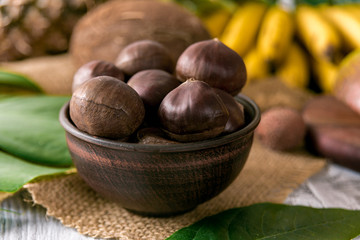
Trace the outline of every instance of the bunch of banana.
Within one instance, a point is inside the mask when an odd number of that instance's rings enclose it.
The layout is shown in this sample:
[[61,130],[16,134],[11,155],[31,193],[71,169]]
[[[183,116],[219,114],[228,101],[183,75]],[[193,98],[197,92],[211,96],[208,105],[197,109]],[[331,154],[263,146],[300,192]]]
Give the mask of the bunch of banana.
[[207,18],[206,25],[215,28],[210,32],[217,32],[213,36],[218,38],[225,44],[237,52],[242,56],[247,67],[249,84],[254,80],[265,79],[271,76],[277,76],[287,85],[304,89],[315,86],[317,91],[331,93],[334,87],[336,76],[341,60],[349,53],[360,47],[360,3],[347,3],[339,4],[335,0],[331,4],[324,1],[294,0],[292,4],[284,5],[285,1],[263,1],[255,1],[237,0],[238,2],[232,10],[226,11],[216,11],[217,15]]
[[309,65],[307,61],[307,56],[305,53],[294,40],[295,32],[295,20],[292,11],[286,9],[282,6],[277,4],[271,5],[261,2],[248,1],[240,4],[225,28],[220,38],[222,42],[243,56],[248,72],[248,83],[256,80],[265,79],[270,76],[277,76],[290,86],[304,88],[308,85],[309,77]]
[[297,30],[300,39],[306,47],[311,57],[313,77],[320,89],[325,93],[332,93],[335,85],[336,77],[340,63],[348,53],[360,48],[360,4],[343,4],[339,5],[322,4],[315,6],[301,5],[297,6],[296,11]]
[[327,21],[318,9],[311,6],[305,5],[301,5],[296,8],[295,15],[296,24],[298,33],[300,38],[312,56],[317,59],[325,59],[331,62],[335,61],[338,56],[340,50],[341,44],[341,40],[339,35],[333,25]]
[[256,47],[253,47],[244,57],[243,59],[246,66],[247,72],[247,78],[252,81],[263,79],[264,79],[271,76],[270,73],[270,67],[265,60]]
[[335,65],[335,64],[325,60],[321,59],[319,60],[313,61],[313,71],[318,85],[322,90],[325,93],[332,93],[333,90],[335,86],[336,81],[337,73],[339,69],[339,66]]
[[336,5],[338,6],[332,6],[326,5],[319,8],[321,13],[323,14],[327,21],[329,21],[339,32],[343,37],[346,44],[345,45],[351,48],[360,48],[360,20],[359,22],[360,16],[360,12],[356,13],[354,10],[359,10],[359,8],[357,9],[356,6],[345,6],[347,7]]
[[227,24],[220,38],[221,41],[229,47],[236,51],[239,55],[244,56],[250,49],[256,40],[258,30],[262,21],[265,12],[268,6],[263,3],[258,2],[254,1],[250,1],[245,3],[238,6],[234,13],[232,17]]
[[265,15],[258,34],[257,43],[257,48],[265,61],[274,66],[279,65],[283,62],[287,54],[293,39],[294,27],[294,23],[293,18],[291,13],[278,5],[274,5],[269,8]]
[[305,53],[301,48],[296,42],[291,42],[288,50],[288,54],[286,55],[284,60],[280,66],[276,69],[274,75],[278,77],[286,84],[291,87],[295,87],[303,89],[307,87],[309,83],[310,69],[307,55]]

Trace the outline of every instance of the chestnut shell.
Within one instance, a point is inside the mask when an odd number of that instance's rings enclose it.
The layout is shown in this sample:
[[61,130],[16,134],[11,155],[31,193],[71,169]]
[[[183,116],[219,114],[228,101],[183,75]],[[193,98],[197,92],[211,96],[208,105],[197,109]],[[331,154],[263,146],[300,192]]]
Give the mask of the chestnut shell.
[[299,146],[303,143],[307,129],[304,121],[300,112],[292,108],[283,106],[275,106],[262,113],[260,122],[258,126],[255,130],[255,135],[260,142],[265,146],[271,149],[279,151],[287,151],[292,150]]
[[151,69],[160,69],[172,73],[174,69],[174,63],[171,57],[169,52],[166,47],[158,42],[151,40],[140,40],[132,43],[123,48],[120,52],[115,61],[115,65],[121,69],[127,76],[131,76],[138,72],[142,70]]
[[161,102],[168,93],[172,90],[179,86],[181,82],[168,72],[162,70],[156,69],[150,69],[141,71],[132,76],[127,83],[130,86],[137,92],[143,101],[145,107],[146,115],[146,119],[154,123],[158,121],[157,114],[158,108]]
[[75,73],[73,78],[72,87],[72,92],[73,92],[82,84],[86,81],[92,78],[99,76],[109,76],[114,77],[122,81],[126,80],[125,79],[124,73],[112,63],[110,62],[105,61],[101,60],[93,60],[81,66]]
[[113,139],[119,139],[127,137],[133,133],[142,123],[145,115],[145,111],[143,103],[137,92],[125,83],[115,78],[107,76],[98,76],[87,81],[83,84],[74,92],[70,101],[70,117],[79,130],[80,130],[95,136]]
[[185,81],[190,78],[192,78],[207,82],[210,86],[221,89],[233,95],[238,94],[246,83],[247,75],[245,64],[241,56],[217,39],[211,39],[198,42],[191,45],[181,54],[176,64],[176,75],[178,79]]
[[238,130],[245,125],[245,120],[244,109],[243,105],[237,102],[233,96],[226,92],[220,89],[214,88],[215,92],[217,93],[224,103],[229,113],[229,118],[225,126],[225,128],[223,132],[225,134],[231,133],[237,130]]
[[213,89],[206,82],[190,79],[180,85],[180,86],[169,92],[160,104],[158,113],[161,124],[164,131],[171,138],[181,142],[199,141],[215,137],[222,133],[228,120],[229,116],[228,110],[223,102]]

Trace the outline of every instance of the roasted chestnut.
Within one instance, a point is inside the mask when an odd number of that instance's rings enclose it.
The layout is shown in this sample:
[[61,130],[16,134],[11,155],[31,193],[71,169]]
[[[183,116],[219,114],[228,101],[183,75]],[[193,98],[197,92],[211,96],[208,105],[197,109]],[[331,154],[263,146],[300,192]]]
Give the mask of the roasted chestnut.
[[90,79],[99,76],[109,76],[114,77],[122,81],[124,81],[125,78],[123,72],[112,63],[110,62],[99,60],[93,60],[81,66],[75,73],[73,78],[72,87],[72,92],[74,92],[81,84]]
[[98,76],[87,81],[77,88],[78,89],[74,92],[70,101],[70,117],[78,129],[95,136],[113,139],[121,139],[130,136],[142,123],[145,115],[145,111],[143,103],[137,92],[125,83],[113,77],[105,76]]
[[204,82],[199,80],[189,79],[167,94],[161,103],[158,111],[160,122],[165,133],[172,139],[182,142],[186,142],[203,140],[215,137],[222,133],[229,118],[229,114],[225,105],[214,89]]
[[129,77],[142,70],[151,69],[160,69],[169,72],[173,72],[174,68],[174,63],[169,52],[168,52],[167,48],[158,42],[151,40],[140,40],[132,43],[123,48],[118,55],[115,61],[115,65],[118,67]]
[[229,118],[225,126],[224,132],[222,133],[226,134],[231,133],[235,131],[240,129],[245,123],[244,107],[240,103],[235,100],[233,96],[226,92],[220,89],[214,88],[214,89],[219,96],[222,100],[227,108],[227,109],[229,113]]
[[210,86],[221,89],[233,95],[235,95],[241,91],[246,82],[247,74],[244,62],[241,56],[217,39],[211,39],[198,42],[191,45],[181,54],[176,64],[176,75],[178,79],[185,81],[190,78],[201,80],[207,82]]
[[163,99],[170,91],[179,86],[181,82],[168,72],[162,70],[156,69],[150,69],[141,71],[133,75],[129,80],[127,84],[133,88],[139,95],[143,101],[145,107],[146,115],[146,119],[151,122],[154,123],[158,122],[157,118],[157,114],[158,108],[160,104]]

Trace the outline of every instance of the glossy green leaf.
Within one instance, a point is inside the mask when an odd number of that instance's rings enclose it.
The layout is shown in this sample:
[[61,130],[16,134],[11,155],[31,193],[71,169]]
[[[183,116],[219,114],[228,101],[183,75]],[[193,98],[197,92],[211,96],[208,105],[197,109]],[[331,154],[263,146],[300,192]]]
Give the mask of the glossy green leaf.
[[0,91],[3,85],[8,88],[8,87],[19,88],[30,90],[36,92],[42,92],[42,89],[37,85],[29,78],[23,75],[6,71],[4,70],[0,70]]
[[244,207],[231,209],[206,218],[188,227],[182,229],[176,232],[166,240],[266,240],[329,240],[350,240],[360,234],[360,211],[356,211],[341,209],[320,209],[308,207],[266,203],[262,203]]
[[71,98],[68,96],[55,96],[37,95],[35,96],[26,96],[0,97],[0,149],[20,158],[36,163],[54,166],[70,166],[72,162],[66,143],[64,130],[60,124],[58,119],[60,107]]
[[70,169],[68,168],[60,168],[44,166],[25,161],[0,151],[0,192],[15,192],[20,189],[23,185],[32,180],[41,176],[64,173]]

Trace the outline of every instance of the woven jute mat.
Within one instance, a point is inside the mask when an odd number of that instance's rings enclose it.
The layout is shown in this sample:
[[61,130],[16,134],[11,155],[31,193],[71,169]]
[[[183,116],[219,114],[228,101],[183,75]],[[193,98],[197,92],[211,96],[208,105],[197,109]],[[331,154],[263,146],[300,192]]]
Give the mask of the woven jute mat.
[[[290,193],[308,178],[323,168],[326,163],[325,159],[315,157],[307,153],[301,148],[291,152],[277,152],[263,147],[255,138],[248,160],[238,178],[223,192],[211,200],[200,205],[192,211],[175,217],[161,218],[143,217],[126,211],[118,204],[102,197],[92,190],[76,173],[31,183],[24,186],[29,191],[35,204],[39,204],[47,209],[47,214],[58,219],[66,226],[77,229],[81,234],[101,238],[105,238],[138,240],[142,239],[151,240],[165,239],[177,230],[201,219],[227,209],[244,206],[260,202],[282,203]],[[72,76],[75,70],[72,65],[68,55],[40,58],[7,65],[8,69],[30,75],[47,92],[51,94],[70,94]],[[268,79],[263,81],[246,86],[242,93],[253,99],[263,111],[273,106],[283,105],[301,109],[303,105],[311,96],[301,91],[288,88],[277,79]]]
[[86,185],[79,176],[75,174],[51,180],[28,184],[24,187],[31,193],[34,203],[44,206],[47,210],[47,214],[58,219],[66,226],[75,228],[81,233],[92,237],[126,239],[136,240],[141,239],[151,240],[164,239],[169,236],[177,230],[205,217],[230,208],[244,206],[260,202],[273,202],[282,203],[291,192],[313,174],[322,169],[325,163],[323,159],[313,157],[299,153],[280,153],[265,148],[255,139],[251,152],[243,170],[235,181],[222,193],[208,202],[204,203],[191,212],[176,217],[164,218],[141,217],[125,210],[119,205],[100,196]]

